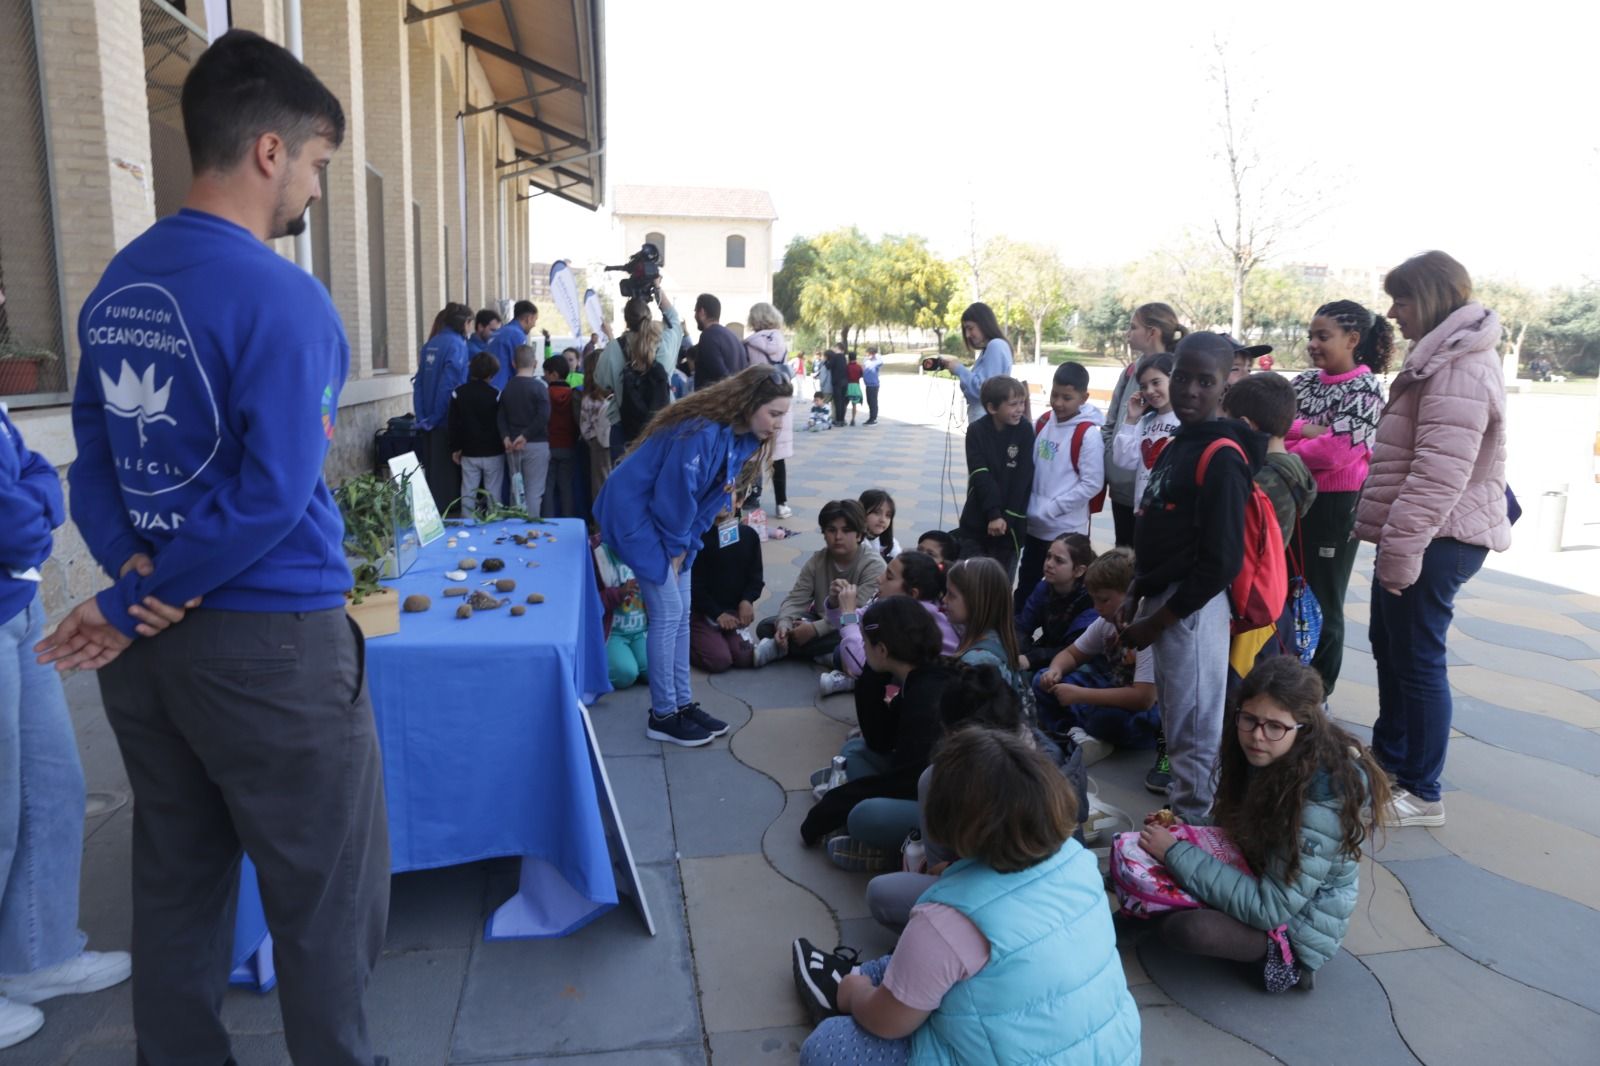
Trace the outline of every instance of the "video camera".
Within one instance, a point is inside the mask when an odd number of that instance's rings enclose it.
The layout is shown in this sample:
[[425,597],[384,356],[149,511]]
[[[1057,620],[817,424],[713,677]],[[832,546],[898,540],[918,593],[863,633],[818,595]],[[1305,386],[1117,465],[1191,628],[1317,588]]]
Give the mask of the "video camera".
[[660,250],[655,244],[647,242],[622,265],[604,267],[606,272],[620,271],[628,274],[620,283],[620,293],[626,299],[637,296],[649,301],[656,299],[660,270]]
[[920,362],[920,365],[923,372],[932,372],[943,369],[943,361],[942,356],[936,355],[924,357]]

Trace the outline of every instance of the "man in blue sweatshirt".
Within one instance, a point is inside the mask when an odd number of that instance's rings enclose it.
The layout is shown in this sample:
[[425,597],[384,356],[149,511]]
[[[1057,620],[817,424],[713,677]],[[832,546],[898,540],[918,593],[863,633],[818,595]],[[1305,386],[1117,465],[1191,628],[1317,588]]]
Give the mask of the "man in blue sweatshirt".
[[[528,344],[530,335],[537,323],[539,314],[537,307],[530,301],[520,300],[514,304],[512,320],[501,326],[489,339],[485,349],[497,358],[500,369],[490,383],[498,393],[503,391],[514,370],[516,352],[518,348]],[[542,362],[543,350],[542,344],[539,349]]]
[[442,516],[460,496],[461,469],[452,459],[447,424],[451,394],[468,379],[470,343],[465,335],[472,318],[470,310],[458,309],[447,316],[444,329],[425,344],[419,354],[418,370],[413,380],[413,408],[420,439],[420,460],[437,509]]
[[501,326],[501,317],[494,309],[485,308],[478,311],[473,320],[473,331],[467,339],[467,345],[470,356],[487,350],[493,336]]
[[[264,242],[299,232],[345,130],[341,103],[290,52],[250,32],[233,30],[202,54],[185,81],[180,101],[194,177],[182,211],[159,221],[116,254],[79,315],[81,361],[72,411],[78,458],[70,472],[72,518],[114,585],[75,608],[38,650],[63,668],[99,668],[103,701],[133,789],[133,1016],[141,1063],[232,1062],[219,1008],[231,963],[231,932],[241,853],[254,859],[274,951],[288,1051],[296,1063],[374,1066],[363,996],[387,926],[389,855],[381,761],[364,676],[362,639],[343,609],[352,578],[343,558],[343,523],[321,475],[351,357],[342,325],[325,288]],[[132,612],[139,603],[186,604],[201,596],[204,606],[159,633]]]

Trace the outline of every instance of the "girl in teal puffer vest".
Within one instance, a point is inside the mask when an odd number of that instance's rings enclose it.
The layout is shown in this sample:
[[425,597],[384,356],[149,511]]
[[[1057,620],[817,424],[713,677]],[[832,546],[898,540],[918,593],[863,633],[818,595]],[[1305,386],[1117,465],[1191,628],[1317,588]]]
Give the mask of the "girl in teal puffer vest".
[[1179,840],[1159,824],[1146,824],[1139,845],[1165,866],[1184,889],[1212,909],[1177,911],[1161,919],[1160,933],[1170,945],[1186,951],[1259,964],[1284,962],[1284,937],[1295,968],[1283,978],[1309,989],[1309,976],[1338,951],[1359,896],[1359,861],[1371,811],[1388,802],[1388,780],[1366,748],[1322,711],[1323,689],[1319,674],[1289,655],[1265,659],[1243,680],[1237,705],[1225,721],[1219,783],[1210,819],[1239,847],[1255,876],[1224,863],[1195,845]]
[[839,1011],[816,1029],[802,1048],[800,1066],[843,1066],[856,1063],[991,1066],[1023,1063],[1059,1066],[1136,1066],[1140,1058],[1140,1022],[1120,961],[1095,855],[1070,838],[1075,822],[1076,798],[1057,768],[1018,733],[968,726],[951,733],[937,749],[924,813],[928,831],[960,857],[921,895],[893,956],[867,963],[846,977],[836,956],[804,951],[796,955],[797,975],[824,1011]]

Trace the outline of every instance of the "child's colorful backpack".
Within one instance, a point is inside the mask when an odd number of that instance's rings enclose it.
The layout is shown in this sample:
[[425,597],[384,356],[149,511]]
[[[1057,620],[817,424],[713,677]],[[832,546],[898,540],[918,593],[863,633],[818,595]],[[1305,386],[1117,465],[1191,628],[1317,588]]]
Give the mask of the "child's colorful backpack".
[[[1244,552],[1242,564],[1228,591],[1233,620],[1231,629],[1235,635],[1275,624],[1282,613],[1288,597],[1288,583],[1285,549],[1280,528],[1270,500],[1262,489],[1252,481],[1244,516]],[[1247,460],[1243,448],[1230,438],[1220,438],[1210,443],[1201,454],[1196,470],[1196,485],[1202,485],[1211,459],[1223,447],[1231,448]]]
[[[1079,461],[1084,439],[1089,431],[1098,428],[1087,422],[1082,422],[1075,428],[1070,449],[1070,459],[1075,473],[1081,473]],[[1103,484],[1099,492],[1088,502],[1089,514],[1096,514],[1102,511],[1109,487]],[[1047,410],[1035,423],[1035,436],[1044,429],[1053,413]]]
[[[1140,847],[1138,832],[1124,832],[1114,836],[1110,859],[1111,878],[1123,912],[1133,917],[1147,917],[1172,910],[1201,908],[1206,906],[1181,888],[1168,870]],[[1179,839],[1195,845],[1229,865],[1249,874],[1249,868],[1238,848],[1216,827],[1177,825],[1169,830]]]

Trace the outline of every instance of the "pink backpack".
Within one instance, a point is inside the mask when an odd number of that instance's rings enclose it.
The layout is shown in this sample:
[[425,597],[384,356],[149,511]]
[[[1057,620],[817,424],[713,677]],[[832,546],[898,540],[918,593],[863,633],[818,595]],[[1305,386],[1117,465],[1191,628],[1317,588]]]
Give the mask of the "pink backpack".
[[[1206,906],[1181,888],[1168,870],[1139,846],[1139,832],[1123,832],[1114,837],[1110,863],[1112,881],[1123,912],[1141,918],[1176,909],[1196,909]],[[1249,868],[1238,848],[1216,827],[1178,825],[1170,829],[1174,836],[1195,845],[1229,865],[1249,874]]]

